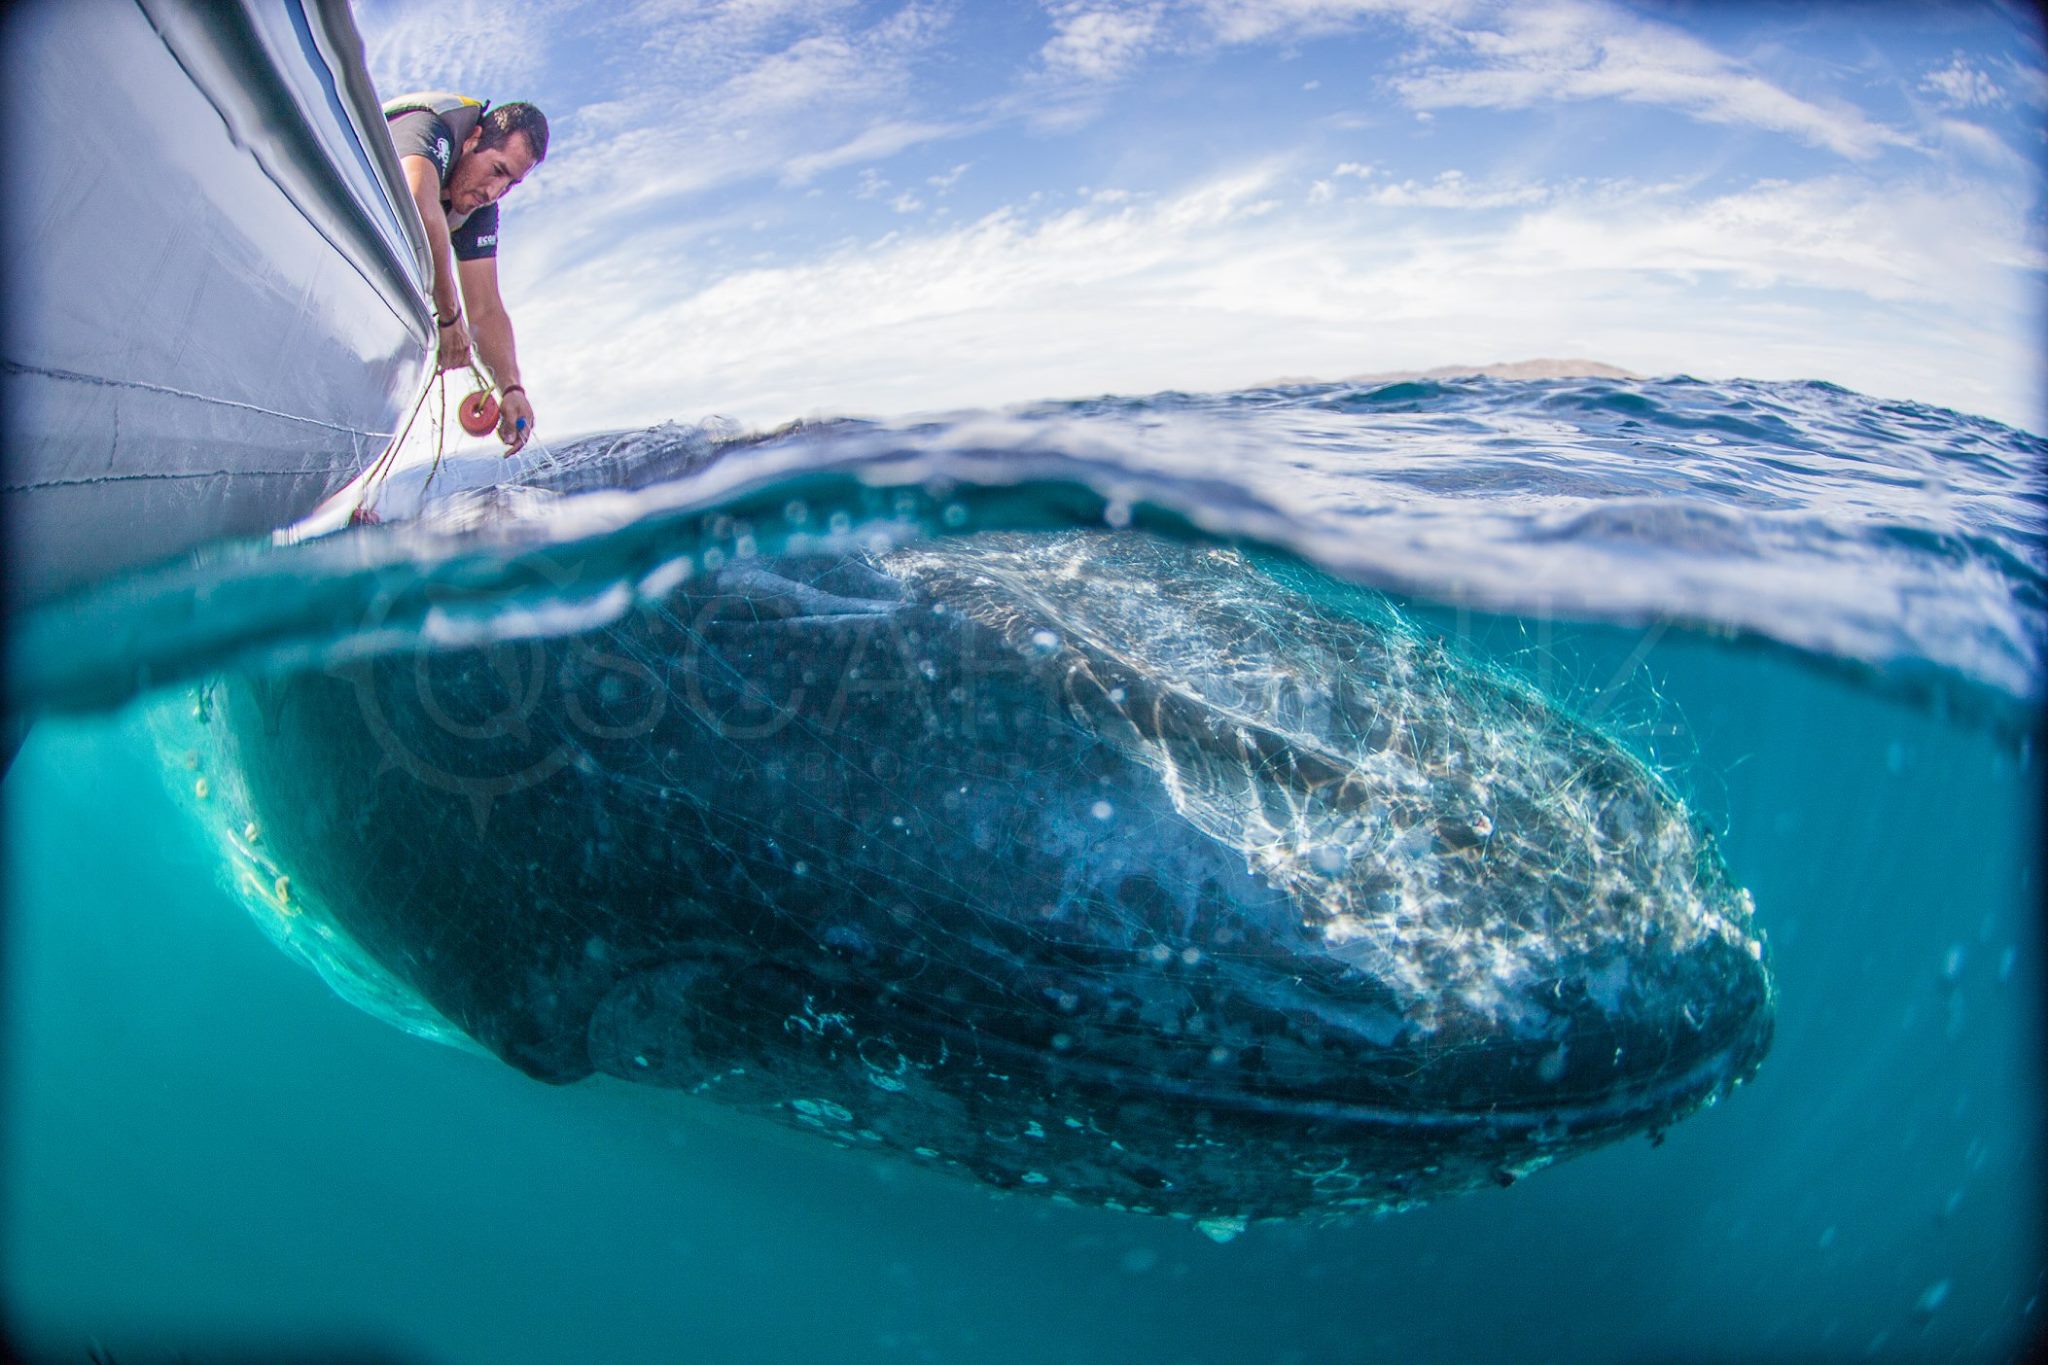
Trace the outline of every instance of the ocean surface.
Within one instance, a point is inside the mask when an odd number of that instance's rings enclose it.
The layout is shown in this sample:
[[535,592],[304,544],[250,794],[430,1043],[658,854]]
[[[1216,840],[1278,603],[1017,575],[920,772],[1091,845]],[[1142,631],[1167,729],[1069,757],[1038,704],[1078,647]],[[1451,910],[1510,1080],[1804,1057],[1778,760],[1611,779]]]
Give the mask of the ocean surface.
[[[346,491],[294,537],[214,548],[16,624],[9,703],[39,717],[6,775],[5,1308],[9,1333],[37,1359],[527,1361],[1215,1362],[2016,1359],[2042,1332],[2045,1284],[2040,719],[2048,684],[2048,441],[1987,420],[1812,384],[1677,380],[1423,381],[1097,399],[897,421],[817,421],[762,435],[714,421],[562,440],[511,460],[469,452]],[[225,697],[409,659],[423,706],[492,757],[454,777],[395,753],[378,780],[444,785],[409,839],[454,858],[502,801],[572,789],[564,763],[505,759],[533,719],[576,702],[530,664],[547,642],[603,630],[702,576],[804,552],[1042,543],[1081,532],[1230,552],[1344,620],[1391,617],[1462,668],[1504,679],[1619,744],[1684,802],[1752,903],[1776,987],[1775,1037],[1755,1077],[1693,1115],[1512,1181],[1393,1212],[1256,1221],[1239,1231],[1016,1193],[672,1091],[601,1077],[550,1086],[499,1060],[321,927],[222,735]],[[434,692],[452,656],[492,659],[506,706],[474,715]],[[296,771],[308,794],[352,775]]]

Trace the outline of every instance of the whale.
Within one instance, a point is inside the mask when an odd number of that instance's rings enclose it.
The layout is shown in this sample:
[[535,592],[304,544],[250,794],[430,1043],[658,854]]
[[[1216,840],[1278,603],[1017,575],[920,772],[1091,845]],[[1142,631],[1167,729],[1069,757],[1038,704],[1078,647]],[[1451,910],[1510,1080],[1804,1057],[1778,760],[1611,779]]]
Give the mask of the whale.
[[1616,739],[1499,666],[1467,657],[1380,594],[1326,591],[1273,555],[1132,528],[945,533],[871,544],[840,536],[784,552],[688,557],[599,624],[522,638],[448,637],[293,673],[217,679],[204,709],[274,864],[289,873],[290,905],[473,1045],[542,1083],[612,1081],[690,1096],[1007,1191],[1197,1222],[1222,1237],[1251,1221],[1389,1210],[1505,1183],[1634,1134],[1653,1136],[1752,1077],[1770,1046],[1776,992],[1751,896],[1731,879],[1711,834],[1660,775]]

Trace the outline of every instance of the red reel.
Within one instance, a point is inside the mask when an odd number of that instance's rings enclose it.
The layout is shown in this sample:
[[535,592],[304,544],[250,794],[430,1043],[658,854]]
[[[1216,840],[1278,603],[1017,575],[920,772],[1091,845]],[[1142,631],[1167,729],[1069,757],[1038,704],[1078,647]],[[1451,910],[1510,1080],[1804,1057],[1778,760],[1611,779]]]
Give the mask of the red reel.
[[459,420],[463,428],[472,435],[483,436],[493,431],[497,426],[499,414],[499,402],[489,390],[480,390],[470,394],[462,400],[459,409]]

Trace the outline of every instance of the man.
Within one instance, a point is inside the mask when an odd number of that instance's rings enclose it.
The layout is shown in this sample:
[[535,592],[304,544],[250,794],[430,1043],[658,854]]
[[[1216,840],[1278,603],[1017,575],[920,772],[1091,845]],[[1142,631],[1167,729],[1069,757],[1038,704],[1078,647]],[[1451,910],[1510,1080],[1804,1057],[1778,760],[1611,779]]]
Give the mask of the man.
[[534,409],[520,381],[512,325],[498,290],[496,263],[499,218],[497,202],[546,157],[548,138],[547,120],[534,105],[514,102],[497,107],[460,95],[431,92],[403,96],[384,105],[389,130],[429,241],[434,272],[432,300],[439,332],[439,361],[442,371],[467,367],[474,349],[500,391],[499,435],[510,457],[534,434]]

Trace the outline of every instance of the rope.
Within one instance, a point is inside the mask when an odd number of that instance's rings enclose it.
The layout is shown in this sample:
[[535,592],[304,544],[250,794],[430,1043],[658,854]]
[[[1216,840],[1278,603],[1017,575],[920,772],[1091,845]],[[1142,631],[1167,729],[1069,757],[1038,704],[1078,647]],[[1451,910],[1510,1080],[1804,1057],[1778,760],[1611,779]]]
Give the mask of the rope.
[[422,389],[402,428],[371,467],[364,479],[362,491],[350,513],[349,522],[354,524],[375,492],[381,491],[382,483],[388,476],[397,452],[404,443],[434,386],[434,381],[430,381]]
[[[441,466],[445,448],[447,408],[447,396],[446,375],[445,371],[437,375],[437,387],[439,394],[439,408],[435,424],[435,450],[432,464],[420,492],[419,505],[423,508],[428,491]],[[473,360],[470,368],[475,368]]]
[[[393,467],[397,453],[408,437],[430,394],[438,395],[436,416],[434,420],[435,444],[433,460],[420,494],[422,505],[443,462],[446,449],[446,428],[448,412],[447,371],[438,371],[422,389],[401,430],[371,467],[363,481],[362,491],[350,513],[351,525],[381,490]],[[544,457],[540,463],[529,465],[521,471],[522,478],[538,469],[553,472],[560,467],[556,456],[536,439],[530,436],[527,443]],[[495,386],[471,356],[468,367],[480,390],[489,393]]]

